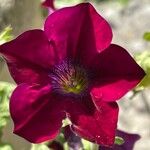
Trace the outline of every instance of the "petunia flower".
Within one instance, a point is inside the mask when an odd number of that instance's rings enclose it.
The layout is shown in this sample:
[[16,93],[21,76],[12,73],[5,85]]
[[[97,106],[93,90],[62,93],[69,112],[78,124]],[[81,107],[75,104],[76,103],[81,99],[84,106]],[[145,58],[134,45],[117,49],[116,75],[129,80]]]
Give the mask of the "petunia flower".
[[14,122],[14,133],[17,134],[31,142],[36,143],[54,139],[59,133],[64,118],[68,117],[72,123],[72,130],[81,137],[96,143],[109,146],[113,145],[115,136],[115,131],[117,126],[118,114],[118,106],[115,101],[119,99],[136,86],[141,80],[145,74],[142,68],[141,69],[125,49],[115,44],[111,44],[112,36],[112,32],[111,28],[104,18],[98,14],[91,4],[87,3],[82,3],[72,7],[63,8],[56,11],[47,18],[45,23],[44,30],[37,29],[28,31],[25,32],[12,41],[0,46],[0,52],[6,60],[11,75],[18,85],[18,86],[13,93],[10,100],[10,110],[11,116]]
[[117,130],[116,133],[116,135],[123,138],[125,142],[121,145],[114,144],[112,148],[101,146],[100,145],[100,150],[133,150],[135,142],[139,140],[140,138],[141,137],[137,134],[133,134],[127,133],[123,131]]

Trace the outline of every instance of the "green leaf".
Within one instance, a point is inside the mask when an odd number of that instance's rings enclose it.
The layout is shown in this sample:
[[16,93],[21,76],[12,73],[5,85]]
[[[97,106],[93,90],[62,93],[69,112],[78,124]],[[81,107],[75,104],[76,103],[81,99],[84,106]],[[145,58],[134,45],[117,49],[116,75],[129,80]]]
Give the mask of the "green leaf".
[[64,150],[69,150],[69,147],[67,142],[66,142],[63,144]]
[[0,150],[13,150],[12,146],[8,144],[0,144]]
[[9,26],[7,27],[1,32],[0,33],[0,45],[11,40],[12,40],[13,37],[12,32],[12,28]]
[[124,5],[127,5],[129,2],[129,0],[118,0],[118,2]]
[[82,140],[83,148],[85,150],[98,150],[99,145],[98,147],[98,145],[88,141],[84,139],[80,139]]
[[143,36],[144,40],[149,41],[150,43],[150,32],[145,32]]
[[86,140],[82,139],[83,147],[85,150],[91,150],[91,145],[92,143]]
[[66,141],[63,133],[60,133],[56,138],[55,140],[61,143],[62,144],[64,144]]
[[2,130],[2,128],[7,124],[7,120],[8,121],[10,116],[9,111],[9,98],[12,91],[15,87],[14,85],[6,82],[0,82],[0,130]]
[[32,144],[31,149],[32,150],[49,150],[49,148],[44,144]]
[[146,75],[142,81],[140,83],[136,89],[137,90],[141,90],[145,88],[150,87],[150,52],[149,51],[145,51],[140,53],[139,53],[135,55],[135,59],[138,64],[143,68],[146,73]]
[[125,142],[123,138],[116,136],[115,138],[115,142],[114,143],[118,145],[121,145],[125,143],[123,142]]
[[63,123],[62,127],[64,127],[71,124],[71,121],[67,118],[63,120],[62,123]]

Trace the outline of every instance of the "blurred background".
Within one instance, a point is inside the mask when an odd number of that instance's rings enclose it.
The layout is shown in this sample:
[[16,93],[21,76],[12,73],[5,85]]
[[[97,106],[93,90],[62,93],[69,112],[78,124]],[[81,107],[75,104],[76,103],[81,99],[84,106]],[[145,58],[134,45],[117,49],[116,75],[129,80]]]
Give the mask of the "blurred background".
[[[113,32],[113,43],[120,45],[128,50],[142,67],[148,72],[150,72],[150,36],[148,33],[150,30],[150,0],[92,0],[88,2],[90,2],[95,6],[97,10],[110,24],[112,28]],[[149,88],[150,82],[149,76],[146,81],[146,85],[141,88],[132,91],[127,94],[119,104],[121,108],[120,109],[118,128],[131,133],[136,133],[140,135],[141,139],[134,145],[134,150],[150,150],[150,92]],[[15,37],[24,31],[29,30],[35,28],[43,28],[43,24],[47,14],[47,10],[41,6],[41,0],[0,0],[0,33],[7,27],[11,25],[12,31],[7,31]],[[13,126],[12,121],[8,118],[7,123],[3,128],[2,142],[6,142],[12,145],[14,150],[30,150],[31,144],[21,138],[17,136],[12,133]],[[10,76],[4,61],[0,57],[0,81],[5,81],[14,84],[14,82]],[[65,6],[70,6],[84,1],[82,0],[55,0],[55,7],[58,9]],[[11,89],[7,90],[8,94],[10,93]],[[0,124],[2,123],[0,117]],[[3,89],[0,87],[0,91]]]

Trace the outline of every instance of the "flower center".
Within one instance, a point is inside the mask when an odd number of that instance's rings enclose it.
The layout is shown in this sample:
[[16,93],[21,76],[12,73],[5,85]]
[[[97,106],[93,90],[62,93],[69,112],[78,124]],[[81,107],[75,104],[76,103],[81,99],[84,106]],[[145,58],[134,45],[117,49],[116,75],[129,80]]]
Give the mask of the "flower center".
[[56,65],[51,75],[50,76],[52,80],[52,86],[53,90],[63,94],[69,94],[80,95],[84,93],[87,89],[88,85],[88,79],[87,74],[85,69],[79,65],[71,63],[70,61],[62,61],[64,62],[59,65]]

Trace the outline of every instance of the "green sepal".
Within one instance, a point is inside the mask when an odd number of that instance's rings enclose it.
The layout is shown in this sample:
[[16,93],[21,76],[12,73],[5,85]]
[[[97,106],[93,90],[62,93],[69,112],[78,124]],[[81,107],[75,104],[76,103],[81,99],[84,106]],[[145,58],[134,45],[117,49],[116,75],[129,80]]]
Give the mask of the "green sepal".
[[123,143],[125,142],[123,138],[121,137],[116,136],[115,139],[115,140],[114,144],[119,145],[125,144]]

